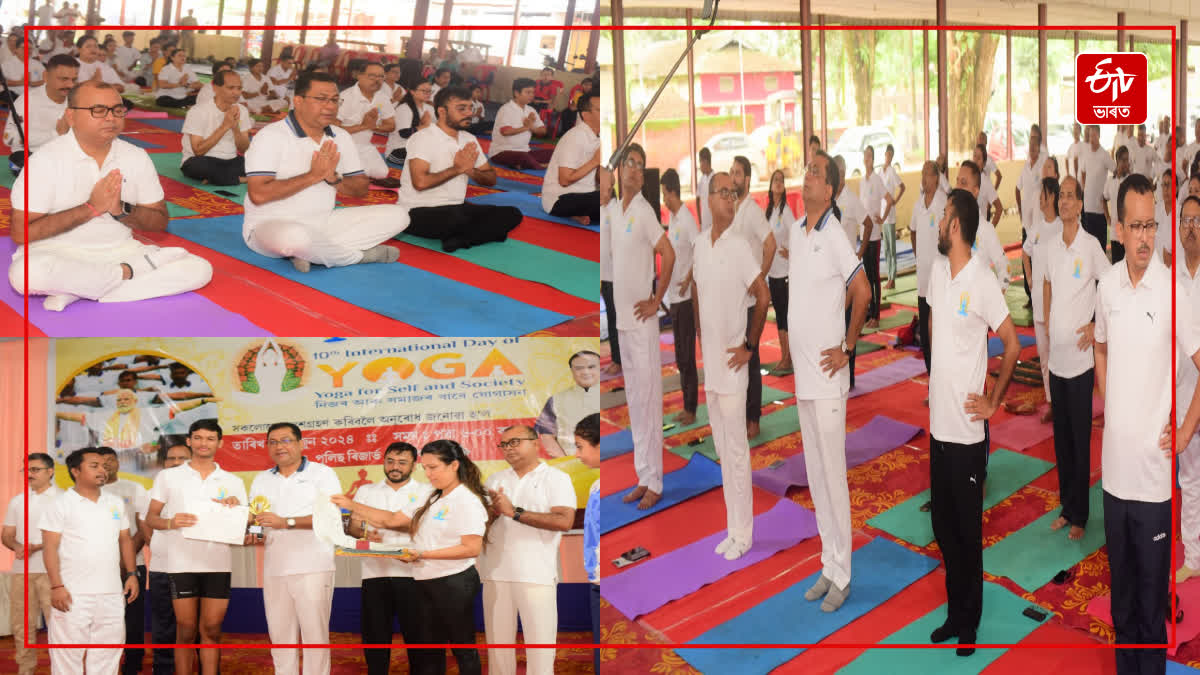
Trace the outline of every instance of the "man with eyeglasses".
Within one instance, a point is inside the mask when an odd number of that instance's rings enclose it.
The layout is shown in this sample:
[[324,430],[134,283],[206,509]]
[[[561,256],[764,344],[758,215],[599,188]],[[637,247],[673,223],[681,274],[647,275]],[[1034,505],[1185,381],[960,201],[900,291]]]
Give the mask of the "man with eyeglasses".
[[[742,238],[749,244],[751,251],[765,278],[767,277],[777,249],[777,242],[762,209],[755,200],[749,198],[752,166],[747,157],[738,155],[734,158],[729,173],[733,189],[738,193],[730,233]],[[748,439],[759,436],[762,405],[762,374],[757,339],[751,340],[747,333],[746,344],[751,353],[747,385],[746,412],[746,432]],[[747,328],[753,325],[752,314],[755,302],[753,296],[747,295],[742,302],[747,318]]]
[[410,223],[407,234],[440,240],[444,251],[449,252],[493,242],[505,242],[509,233],[521,223],[523,216],[516,207],[480,204],[465,201],[469,177],[481,185],[493,186],[497,179],[495,169],[489,164],[477,140],[468,131],[472,107],[470,91],[462,87],[451,86],[443,89],[436,95],[437,123],[414,133],[408,142],[399,200],[409,207]]
[[[728,173],[721,172],[714,175],[709,185],[708,199],[713,220],[711,227],[694,240],[690,290],[692,307],[704,357],[705,389],[715,448],[720,459],[727,524],[727,537],[716,546],[715,553],[730,561],[739,558],[751,549],[753,534],[752,485],[749,442],[745,430],[747,403],[748,374],[746,369],[752,358],[751,344],[757,344],[762,332],[770,299],[763,272],[746,239],[733,232],[734,207],[738,193]],[[748,316],[742,310],[745,294],[755,299]]]
[[535,423],[535,429],[547,454],[551,457],[559,457],[577,454],[574,431],[578,423],[588,415],[599,410],[599,395],[600,355],[588,349],[573,353],[568,362],[574,382],[570,388],[556,393],[547,400]]
[[599,94],[585,93],[579,97],[577,109],[579,119],[584,123],[572,126],[557,143],[550,160],[543,183],[541,200],[542,208],[551,215],[571,218],[583,224],[599,225],[599,197],[597,187],[597,170],[601,162],[599,132]]
[[[58,312],[80,298],[109,302],[124,302],[178,294],[206,286],[213,273],[210,263],[178,247],[162,248],[138,242],[132,231],[162,232],[167,229],[168,217],[160,178],[146,151],[118,138],[123,128],[126,109],[117,90],[108,84],[89,81],[76,85],[68,95],[66,115],[72,130],[45,144],[15,180],[12,197],[11,236],[18,246],[9,269],[9,280],[16,291],[45,296],[43,308]],[[25,201],[25,180],[29,180],[29,203]],[[28,216],[28,229],[22,225]]]
[[[1172,347],[1200,365],[1200,336],[1191,317],[1193,308],[1185,303],[1175,307],[1177,313],[1173,336],[1171,273],[1154,252],[1153,186],[1146,177],[1134,174],[1124,180],[1117,196],[1117,234],[1127,250],[1124,259],[1110,268],[1099,283],[1095,333],[1096,385],[1105,399],[1102,462],[1104,528],[1112,575],[1112,614],[1117,644],[1164,644],[1167,640],[1170,562],[1172,547],[1172,431],[1182,450],[1196,430],[1200,415],[1199,383],[1177,406],[1188,410],[1179,428],[1171,417],[1173,391],[1163,384],[1171,380]],[[1118,648],[1116,652],[1117,673],[1162,672],[1166,649]],[[1187,298],[1186,290],[1178,289],[1179,298]]]
[[[66,118],[67,95],[77,82],[78,62],[68,55],[56,55],[48,61],[44,86],[32,88],[27,93],[29,109],[28,117],[22,117],[25,124],[24,146],[13,115],[9,116],[4,129],[4,141],[12,150],[9,160],[10,169],[17,173],[24,165],[25,155],[23,149],[27,148],[30,155],[47,143],[68,132],[70,128]],[[25,116],[24,101],[19,98],[15,103],[15,109],[20,115]]]
[[[277,422],[268,427],[267,444],[270,455],[277,463],[275,467],[256,476],[250,487],[250,500],[266,500],[268,510],[253,517],[256,524],[265,528],[265,548],[263,598],[270,639],[275,644],[328,644],[335,567],[333,548],[317,538],[312,529],[313,504],[322,495],[343,494],[335,470],[304,458],[300,427],[290,422]],[[300,651],[295,648],[273,648],[271,652],[275,672],[290,674],[300,673]],[[327,675],[330,671],[329,649],[304,648],[304,675]]]
[[384,75],[383,66],[378,63],[366,63],[358,74],[356,85],[342,91],[338,112],[338,122],[353,138],[362,166],[373,184],[389,189],[398,188],[400,184],[399,180],[388,177],[389,169],[376,147],[371,141],[373,134],[389,134],[395,129],[395,108],[390,99],[389,93],[382,88]]
[[[526,644],[554,644],[558,627],[557,595],[559,546],[562,533],[570,529],[574,522],[577,499],[571,480],[566,473],[539,460],[538,455],[540,445],[535,430],[522,424],[504,429],[498,446],[510,468],[491,474],[485,484],[489,494],[495,519],[477,563],[481,577],[486,638],[489,644],[515,644],[518,617]],[[553,675],[555,652],[553,648],[526,649],[527,672],[531,675]],[[489,673],[513,675],[517,672],[515,650],[510,648],[488,648]]]
[[532,136],[544,137],[548,132],[537,112],[530,104],[534,96],[535,82],[528,78],[517,78],[512,84],[513,98],[501,106],[496,115],[488,156],[493,163],[515,169],[544,169],[552,157],[551,150],[543,148],[531,149],[530,144]]
[[[46,453],[30,453],[28,457],[26,478],[28,489],[14,496],[8,505],[0,538],[4,546],[16,554],[11,570],[9,591],[10,609],[10,625],[14,643],[14,660],[21,675],[33,675],[37,665],[37,651],[25,648],[25,625],[27,620],[31,631],[30,643],[35,642],[39,613],[47,622],[51,614],[51,591],[42,553],[42,533],[38,526],[41,516],[63,491],[53,485],[54,460]],[[28,501],[28,521],[32,526],[27,538],[25,526],[25,507]],[[25,587],[29,594],[29,612],[25,611]]]
[[398,249],[384,244],[409,225],[408,210],[401,205],[381,204],[334,210],[337,194],[359,198],[366,196],[370,184],[350,134],[335,125],[339,97],[335,78],[328,73],[314,72],[302,75],[296,82],[293,110],[283,119],[261,129],[254,137],[244,159],[248,186],[242,237],[250,249],[269,258],[288,258],[297,272],[308,273],[313,263],[332,268],[362,263],[389,263],[398,260]]
[[[638,508],[645,511],[655,505],[661,497],[663,485],[662,379],[657,312],[672,279],[675,255],[667,234],[660,226],[654,211],[642,193],[646,155],[640,144],[630,143],[621,164],[621,195],[619,200],[612,197],[612,173],[602,167],[600,171],[600,197],[602,209],[607,210],[609,241],[613,264],[613,305],[609,310],[615,312],[624,380],[634,446],[634,463],[639,485],[622,497],[624,503],[639,501]],[[662,257],[658,277],[655,283],[655,254]]]
[[[1194,435],[1189,438],[1177,437],[1176,444],[1184,447],[1177,457],[1181,492],[1180,538],[1184,548],[1184,560],[1175,577],[1177,585],[1200,573],[1200,435]],[[1176,276],[1178,291],[1175,309],[1191,310],[1192,324],[1196,321],[1196,308],[1200,303],[1200,211],[1200,198],[1189,196],[1184,201],[1178,226],[1179,249],[1184,255],[1180,258]],[[1176,355],[1176,401],[1185,401],[1195,388],[1200,372],[1184,353]],[[1177,421],[1182,424],[1185,408],[1177,403]]]
[[199,102],[188,110],[182,129],[183,137],[182,141],[181,172],[187,177],[203,183],[217,185],[237,185],[246,181],[244,158],[238,153],[244,153],[250,146],[249,131],[252,125],[248,109],[238,102],[242,95],[241,77],[229,70],[216,72],[210,86],[204,88],[214,92],[210,101]]

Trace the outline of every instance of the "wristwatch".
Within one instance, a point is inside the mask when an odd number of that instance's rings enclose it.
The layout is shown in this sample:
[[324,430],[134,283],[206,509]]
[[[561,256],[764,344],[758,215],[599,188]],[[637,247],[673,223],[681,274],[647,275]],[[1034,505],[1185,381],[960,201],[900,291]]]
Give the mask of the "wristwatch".
[[521,507],[515,507],[514,512],[512,519],[517,522],[520,522],[520,518],[522,514],[526,511]]
[[296,522],[294,518],[288,518],[286,521],[287,528],[290,529],[294,529]]
[[119,221],[129,216],[133,212],[134,205],[128,202],[121,201],[122,211],[119,215],[115,215],[114,218]]
[[851,354],[851,350],[848,346],[844,339],[843,339],[840,345],[841,350],[848,356]]
[[756,352],[758,345],[751,343],[748,339],[743,343],[746,349],[751,352]]

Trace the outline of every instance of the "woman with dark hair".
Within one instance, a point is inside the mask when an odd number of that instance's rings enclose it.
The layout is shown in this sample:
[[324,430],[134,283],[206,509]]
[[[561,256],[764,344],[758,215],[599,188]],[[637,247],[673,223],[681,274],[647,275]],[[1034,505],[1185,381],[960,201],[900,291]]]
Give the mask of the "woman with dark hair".
[[[405,551],[398,559],[413,563],[414,578],[421,602],[417,608],[419,632],[412,641],[418,644],[472,644],[476,642],[474,614],[475,597],[480,593],[481,585],[475,562],[483,547],[490,523],[488,500],[479,469],[459,444],[452,440],[436,440],[423,447],[420,460],[433,491],[427,501],[410,518],[402,511],[392,512],[366,506],[341,495],[331,497],[333,503],[351,512],[351,520],[365,520],[369,525],[387,529],[409,529],[413,538],[413,549]],[[445,654],[443,649],[408,649],[412,675],[441,675],[445,670]],[[477,675],[482,672],[479,651],[474,648],[453,648],[460,674]]]
[[406,158],[406,145],[409,138],[419,130],[436,123],[436,113],[432,105],[432,84],[424,81],[415,81],[408,84],[406,93],[396,108],[395,130],[388,135],[388,140],[385,150],[386,159],[390,162],[402,165]]
[[765,216],[777,243],[778,249],[770,267],[767,281],[773,307],[774,306],[781,353],[781,359],[770,374],[777,376],[784,376],[792,374],[793,368],[788,342],[788,254],[787,247],[791,226],[795,220],[793,212],[788,204],[783,170],[775,170],[771,176],[769,184],[768,199]]

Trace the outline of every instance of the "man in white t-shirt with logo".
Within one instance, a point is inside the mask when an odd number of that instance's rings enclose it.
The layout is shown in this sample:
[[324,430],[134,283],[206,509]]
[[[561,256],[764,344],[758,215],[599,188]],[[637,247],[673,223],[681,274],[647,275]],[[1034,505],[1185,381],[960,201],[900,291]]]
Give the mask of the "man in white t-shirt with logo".
[[541,202],[543,210],[551,215],[572,218],[583,224],[597,225],[599,221],[599,200],[597,188],[597,169],[600,165],[599,116],[599,94],[585,93],[578,98],[577,109],[580,123],[574,125],[557,143],[550,160],[543,183]]
[[866,328],[878,328],[882,298],[882,290],[879,269],[880,244],[882,235],[884,206],[890,205],[891,197],[879,174],[875,171],[873,147],[869,146],[863,150],[864,168],[865,172],[860,182],[860,196],[871,222],[870,230],[861,234],[864,244],[860,255],[872,294],[872,301],[868,309]]
[[917,261],[918,313],[919,338],[927,372],[930,370],[931,350],[929,327],[930,323],[929,286],[929,276],[933,263],[942,255],[938,251],[938,225],[945,211],[946,194],[938,188],[938,174],[936,164],[928,160],[922,167],[921,192],[913,207],[909,228],[910,239]]
[[[166,534],[155,536],[155,530],[149,525],[148,516],[149,500],[146,504],[147,511],[138,514],[142,520],[143,534],[148,538],[151,557],[147,564],[148,582],[147,594],[149,604],[151,644],[163,646],[152,649],[153,675],[170,675],[175,673],[174,650],[168,646],[176,643],[177,627],[168,569],[169,553]],[[181,435],[163,436],[159,456],[163,470],[179,466],[191,459],[191,449],[187,444],[187,437]]]
[[[15,556],[10,575],[9,600],[10,626],[14,643],[14,658],[20,675],[33,675],[37,664],[37,652],[25,647],[26,621],[31,629],[29,642],[35,642],[39,615],[48,621],[51,615],[51,592],[42,552],[43,547],[42,532],[38,526],[42,515],[63,492],[53,484],[54,472],[54,460],[46,453],[30,453],[27,463],[27,477],[28,489],[14,496],[9,502],[0,536],[5,547],[14,552]],[[28,521],[31,527],[26,537],[25,520],[26,501],[28,504]],[[26,609],[26,587],[29,599],[28,613]],[[28,560],[26,560],[26,546],[28,546]]]
[[680,377],[680,389],[683,400],[683,409],[675,418],[676,423],[686,426],[694,423],[698,404],[699,381],[696,354],[696,325],[691,290],[691,278],[694,240],[698,237],[699,230],[691,211],[684,206],[680,194],[680,179],[675,169],[667,169],[660,180],[663,202],[669,214],[667,234],[676,255],[674,280],[665,297],[670,312],[676,362]]
[[[768,276],[778,246],[771,228],[761,208],[755,200],[750,198],[750,190],[752,166],[747,158],[739,155],[734,158],[729,173],[734,189],[738,191],[738,197],[730,229],[732,234],[746,240],[753,256],[765,278]],[[748,439],[759,436],[762,408],[762,374],[758,346],[747,333],[747,345],[751,352],[746,403],[746,425]],[[753,326],[751,315],[755,304],[752,296],[747,295],[743,301],[747,314],[747,328]]]
[[[561,533],[571,529],[574,520],[577,498],[569,475],[538,460],[539,441],[534,429],[518,424],[502,431],[499,448],[510,468],[491,474],[486,483],[495,517],[478,562],[481,580],[487,643],[493,644],[515,644],[518,617],[521,623],[524,642],[528,644],[551,644],[556,641],[558,626],[557,586],[559,580],[558,555]],[[554,675],[555,649],[526,649],[527,672],[531,675]],[[488,648],[489,672],[498,675],[516,675],[516,651],[510,648]]]
[[[1182,449],[1177,456],[1180,492],[1180,538],[1184,551],[1183,561],[1175,574],[1176,584],[1181,584],[1194,576],[1200,575],[1200,435],[1193,434],[1190,438],[1178,437],[1175,444]],[[1200,313],[1195,309],[1200,303],[1200,210],[1200,198],[1189,197],[1184,200],[1178,228],[1167,227],[1177,231],[1179,238],[1179,257],[1176,276],[1178,297],[1176,303],[1177,331],[1183,332],[1190,323],[1192,330],[1200,330]],[[1176,402],[1188,400],[1195,388],[1200,372],[1188,355],[1176,352]],[[1176,404],[1177,424],[1182,424],[1186,416],[1186,407]]]
[[[148,504],[148,493],[144,486],[131,480],[119,477],[120,463],[116,450],[101,446],[97,451],[102,455],[107,476],[107,482],[101,489],[102,494],[114,496],[122,501],[135,556],[135,562],[139,588],[145,589],[147,575],[143,552],[146,542],[145,534],[141,522],[140,514],[145,512]],[[126,644],[137,644],[144,642],[145,622],[144,593],[125,606]],[[140,672],[145,649],[129,647],[124,650],[123,674],[130,675]]]
[[252,126],[249,110],[238,102],[242,95],[241,77],[231,71],[225,70],[217,72],[212,81],[213,98],[212,102],[198,103],[187,111],[183,126],[181,173],[191,179],[214,185],[237,185],[246,181],[245,160],[239,153],[244,153],[250,146],[249,130]]
[[400,187],[398,179],[388,177],[389,169],[378,149],[371,141],[375,134],[389,135],[395,128],[395,108],[388,93],[382,87],[384,74],[382,64],[370,62],[363,66],[357,77],[357,84],[342,91],[338,113],[338,124],[352,136],[362,167],[374,184],[388,189]]
[[537,112],[530,104],[533,100],[535,84],[530,78],[517,78],[512,84],[513,98],[500,107],[496,116],[488,156],[492,163],[515,169],[544,169],[551,160],[552,150],[544,148],[531,149],[530,144],[532,136],[545,137],[548,131],[540,119]]
[[1115,171],[1117,167],[1111,155],[1099,145],[1099,127],[1095,125],[1088,125],[1087,130],[1088,145],[1081,154],[1079,160],[1079,175],[1084,191],[1084,211],[1082,221],[1084,229],[1099,241],[1103,249],[1107,249],[1108,239],[1108,226],[1103,207],[1103,199],[1104,189],[1109,173]]

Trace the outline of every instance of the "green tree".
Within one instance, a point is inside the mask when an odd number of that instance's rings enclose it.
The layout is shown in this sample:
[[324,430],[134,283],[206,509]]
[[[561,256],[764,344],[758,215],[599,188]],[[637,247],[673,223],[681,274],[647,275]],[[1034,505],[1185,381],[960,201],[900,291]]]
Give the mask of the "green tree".
[[950,88],[948,98],[949,112],[949,147],[952,152],[964,152],[974,146],[977,132],[983,127],[988,102],[991,96],[994,62],[999,40],[997,34],[954,31],[940,33],[948,38],[948,56],[947,75]]
[[876,49],[876,31],[848,31],[843,34],[846,59],[850,66],[853,81],[856,110],[856,125],[866,125],[871,123],[871,105]]

